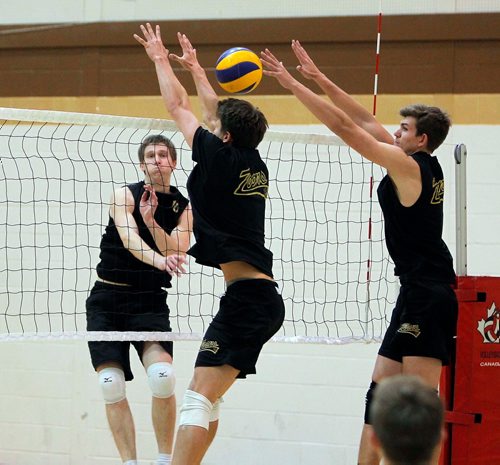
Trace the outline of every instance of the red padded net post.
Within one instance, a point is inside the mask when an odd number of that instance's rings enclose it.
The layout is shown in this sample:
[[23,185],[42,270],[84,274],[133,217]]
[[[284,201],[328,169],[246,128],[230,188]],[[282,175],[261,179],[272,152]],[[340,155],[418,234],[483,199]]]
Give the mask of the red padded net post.
[[440,390],[445,400],[447,410],[446,415],[448,438],[443,449],[440,464],[445,465],[485,465],[500,464],[500,386],[500,277],[460,277],[458,281],[457,294],[459,302],[459,314],[457,332],[455,363],[442,371]]

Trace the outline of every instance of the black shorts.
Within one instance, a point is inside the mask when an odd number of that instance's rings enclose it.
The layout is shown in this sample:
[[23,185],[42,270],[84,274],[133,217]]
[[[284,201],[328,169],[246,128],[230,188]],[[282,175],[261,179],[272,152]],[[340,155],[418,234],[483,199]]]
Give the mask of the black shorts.
[[401,286],[399,295],[386,333],[379,351],[380,355],[399,362],[406,356],[416,356],[436,358],[441,360],[443,365],[449,365],[456,328],[458,313],[458,305],[455,292],[449,284],[429,282],[412,282]]
[[[91,291],[86,303],[87,331],[138,331],[142,332],[155,331],[170,332],[169,309],[166,303],[167,292],[163,289],[153,290],[144,290],[123,286],[118,286],[97,281]],[[129,350],[131,342],[141,359],[144,347],[144,341],[89,341],[88,345],[90,351],[92,363],[95,369],[106,362],[118,362],[122,367],[127,381],[132,380],[133,376],[130,366]],[[160,345],[172,356],[173,352],[173,341],[159,341]]]
[[206,332],[196,360],[195,366],[221,366],[227,364],[239,370],[238,378],[246,378],[246,374],[256,374],[255,366],[263,345],[278,331],[284,320],[285,311],[283,300],[277,289],[277,285],[272,281],[264,279],[250,279],[235,282],[228,287],[225,295],[221,298],[219,310]]

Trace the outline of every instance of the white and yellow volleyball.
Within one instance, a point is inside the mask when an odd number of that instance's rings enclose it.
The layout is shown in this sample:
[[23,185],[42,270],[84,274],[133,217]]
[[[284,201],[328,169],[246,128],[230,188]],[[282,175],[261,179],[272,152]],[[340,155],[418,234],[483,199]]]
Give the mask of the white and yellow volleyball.
[[215,66],[217,81],[224,90],[231,93],[247,94],[256,88],[262,79],[262,64],[257,54],[247,48],[239,47],[235,47],[225,51],[218,59]]

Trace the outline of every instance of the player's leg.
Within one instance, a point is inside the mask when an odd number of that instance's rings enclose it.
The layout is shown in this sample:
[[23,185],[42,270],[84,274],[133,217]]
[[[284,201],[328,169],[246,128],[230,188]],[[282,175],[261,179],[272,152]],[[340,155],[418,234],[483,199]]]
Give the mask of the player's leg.
[[[152,404],[151,417],[159,454],[157,464],[162,465],[170,463],[175,430],[176,412],[175,385],[175,375],[172,365],[173,341],[150,342],[135,341],[133,344],[147,373],[148,383],[152,393]],[[163,289],[141,292],[138,299],[134,304],[133,316],[129,314],[128,323],[128,330],[150,332],[148,331],[170,332],[171,328],[169,318],[170,312],[166,302],[167,294]]]
[[214,403],[227,391],[234,382],[239,373],[237,369],[229,365],[209,367],[196,367],[193,378],[183,400],[174,451],[172,465],[199,465],[215,434],[216,428],[216,419],[210,429],[210,421]]
[[161,465],[170,463],[173,445],[173,440],[175,431],[176,413],[175,382],[175,378],[172,366],[172,357],[159,343],[153,342],[145,342],[142,357],[142,362],[146,370],[150,387],[152,391],[152,422],[158,447],[159,457],[157,463]]
[[[381,346],[372,379],[375,383],[388,376],[400,373],[415,375],[419,377],[430,386],[437,389],[441,373],[442,364],[448,362],[455,328],[457,307],[455,294],[449,285],[442,283],[414,283],[401,286],[400,294],[387,331]],[[367,432],[370,427],[365,425],[360,450],[359,463],[365,465],[374,465],[379,463],[371,454],[371,447]],[[368,404],[370,391],[376,387],[372,384],[367,396]]]
[[382,379],[402,373],[402,363],[396,361],[380,355],[376,358],[375,366],[373,371],[371,384],[366,396],[366,400],[364,422],[360,442],[358,454],[358,465],[379,465],[381,457],[374,446],[372,439],[372,429],[368,413],[371,403],[373,392],[377,385]]
[[[122,342],[89,341],[88,345],[93,365],[98,375],[98,379],[104,400],[107,420],[120,456],[123,462],[129,464],[135,463],[136,459],[135,430],[132,414],[126,396],[126,390],[125,381],[133,378],[129,361],[129,342]],[[111,284],[96,282],[86,303],[88,331],[116,331],[121,329],[118,324],[122,319],[123,304],[129,300],[127,290]],[[108,309],[113,309],[112,313]]]
[[408,375],[414,375],[419,377],[428,385],[437,390],[438,388],[440,378],[442,369],[442,362],[440,359],[428,357],[411,356],[403,357],[403,368],[402,373]]
[[113,438],[121,459],[124,463],[128,461],[134,461],[137,459],[135,437],[135,428],[132,415],[126,395],[125,378],[123,370],[119,364],[111,362],[101,365],[96,369],[105,402],[105,409],[108,422]]
[[213,404],[212,413],[211,411],[209,426],[207,440],[204,454],[208,449],[212,443],[216,435],[218,429],[219,423],[220,410],[220,406],[222,402],[222,396]]
[[[208,431],[207,438],[204,451],[202,453],[202,457],[203,457],[215,438],[218,428],[219,424],[220,404],[222,402],[222,398],[218,399],[213,405],[212,411],[210,415]],[[199,463],[201,464],[201,460]]]
[[235,282],[227,287],[226,293],[221,299],[219,311],[207,330],[196,361],[194,376],[184,399],[179,422],[179,427],[175,444],[173,464],[180,465],[198,465],[215,435],[218,415],[214,415],[214,405],[218,408],[217,402],[234,382],[236,378],[243,378],[256,372],[256,363],[263,345],[281,326],[284,316],[284,305],[274,283],[268,280],[246,280]]
[[[412,353],[403,357],[403,373],[419,376],[426,384],[437,390],[443,366],[450,362],[453,343],[453,339],[456,334],[456,325],[458,310],[458,304],[454,290],[446,284],[430,284],[420,294],[426,293],[428,299],[419,306],[425,310],[419,322],[419,332],[420,347]],[[439,456],[437,452],[431,461],[431,465],[437,465],[439,461]]]
[[385,335],[375,362],[370,385],[366,395],[364,422],[358,452],[358,465],[379,465],[380,461],[380,456],[371,439],[373,435],[369,413],[374,391],[377,385],[382,379],[402,373],[402,362],[393,346],[394,337],[400,325],[401,314],[404,306],[404,295],[401,291],[392,314],[390,323]]
[[[428,357],[408,356],[403,358],[403,374],[414,375],[419,377],[428,385],[435,389],[437,394],[438,387],[442,369],[442,361],[439,359]],[[429,465],[437,465],[439,462],[439,454],[434,454],[433,458],[429,463]]]

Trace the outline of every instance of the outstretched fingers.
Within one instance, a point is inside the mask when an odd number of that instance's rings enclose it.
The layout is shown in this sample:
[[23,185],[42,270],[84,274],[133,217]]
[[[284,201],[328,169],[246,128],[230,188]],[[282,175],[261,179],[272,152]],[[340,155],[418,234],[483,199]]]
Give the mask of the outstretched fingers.
[[186,35],[179,32],[178,31],[177,36],[180,45],[182,49],[182,56],[177,55],[173,54],[170,55],[171,60],[175,61],[181,64],[185,69],[190,70],[199,63],[196,54],[196,49],[192,45],[190,41]]
[[180,44],[183,51],[184,52],[193,52],[195,51],[190,41],[186,35],[179,32],[178,31],[177,35],[179,43]]
[[309,79],[312,79],[320,73],[318,68],[307,52],[298,40],[292,40],[291,47],[298,60],[300,64],[296,68],[303,76]]
[[278,72],[279,72],[281,68],[284,68],[282,63],[274,56],[270,50],[266,48],[265,50],[261,52],[261,60],[265,67],[264,74],[268,75],[273,76]]
[[157,25],[154,31],[150,23],[146,23],[146,25],[141,24],[140,27],[142,34],[142,36],[135,34],[133,36],[137,42],[139,42],[144,48],[146,52],[150,59],[154,62],[159,58],[163,58],[168,57],[169,52],[163,44],[161,37],[160,27],[161,26]]
[[[162,42],[161,34],[161,30],[159,25],[156,25],[156,39],[161,42]],[[148,22],[149,27],[152,27],[149,24]]]
[[140,27],[143,37],[139,35],[134,33],[133,36],[140,44],[146,47],[150,42],[156,41],[162,42],[161,35],[160,26],[156,24],[156,31],[154,31],[150,23],[146,23],[146,25],[141,24]]
[[292,49],[297,57],[301,63],[304,59],[308,59],[310,58],[306,51],[300,43],[299,41],[294,39],[291,44]]
[[144,47],[146,47],[147,43],[142,37],[137,34],[134,33],[133,35],[134,39]]

